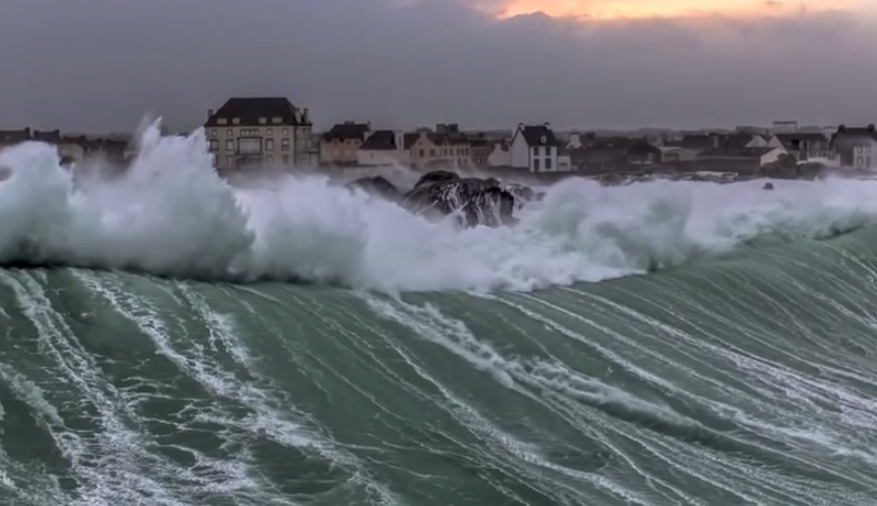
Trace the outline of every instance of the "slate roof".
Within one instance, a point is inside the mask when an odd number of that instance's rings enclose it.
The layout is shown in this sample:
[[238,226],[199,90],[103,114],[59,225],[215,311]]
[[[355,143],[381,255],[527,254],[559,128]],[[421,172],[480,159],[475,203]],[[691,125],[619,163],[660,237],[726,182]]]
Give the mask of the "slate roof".
[[21,142],[27,141],[32,139],[32,133],[30,128],[26,128],[21,130],[0,130],[0,144],[15,144]]
[[768,139],[757,133],[739,133],[729,134],[705,133],[703,134],[687,134],[683,136],[681,140],[665,142],[665,146],[670,147],[679,147],[696,151],[703,151],[721,148],[736,150],[745,148],[749,143],[758,138]]
[[352,140],[363,140],[370,129],[370,125],[362,123],[347,122],[334,125],[329,131],[324,133],[322,137],[323,141],[328,142]]
[[824,142],[829,139],[824,134],[816,132],[801,132],[799,133],[780,133],[775,136],[785,145],[794,141]]
[[62,142],[62,138],[61,134],[59,130],[48,131],[44,131],[34,130],[32,136],[32,140],[48,143],[52,143],[57,144]]
[[645,139],[640,139],[632,143],[628,148],[628,154],[635,155],[644,155],[660,153],[661,151],[659,148]]
[[491,144],[483,133],[478,133],[480,134],[471,135],[467,138],[471,147],[476,148],[487,148],[491,147]]
[[372,151],[388,151],[397,149],[396,140],[396,132],[389,130],[375,130],[363,143],[358,149]]
[[[209,127],[230,126],[245,126],[249,127],[266,126],[259,123],[259,118],[266,118],[268,127],[272,124],[272,118],[281,117],[281,125],[310,125],[309,120],[304,122],[299,111],[286,97],[231,97],[214,114],[210,116],[205,126]],[[227,125],[220,125],[217,120],[224,117],[228,121]],[[240,118],[240,124],[232,125],[233,118]]]
[[864,143],[877,142],[877,129],[874,124],[864,127],[847,127],[841,124],[831,138],[830,142],[831,146],[841,149],[848,149],[852,146]]
[[719,137],[719,145],[729,150],[736,150],[743,149],[756,138],[761,136],[757,134],[745,133],[738,134],[732,134],[724,135]]
[[532,147],[541,146],[559,146],[560,143],[553,131],[547,125],[533,126],[526,126],[522,125],[518,127],[528,146]]
[[699,154],[698,157],[707,158],[759,158],[772,151],[778,148],[765,147],[743,148],[731,146],[725,146],[707,150]]

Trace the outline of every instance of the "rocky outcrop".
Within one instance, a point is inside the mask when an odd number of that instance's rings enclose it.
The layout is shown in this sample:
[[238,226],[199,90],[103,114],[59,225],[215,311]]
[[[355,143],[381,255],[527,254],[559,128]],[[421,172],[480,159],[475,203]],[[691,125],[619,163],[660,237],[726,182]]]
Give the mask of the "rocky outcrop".
[[544,195],[544,193],[538,194],[529,187],[527,186],[512,183],[504,186],[504,189],[510,193],[515,197],[516,209],[521,209],[526,203],[541,199]]
[[434,171],[424,175],[404,197],[402,205],[415,213],[436,216],[446,216],[458,212],[462,225],[470,227],[480,225],[493,226],[509,225],[517,222],[513,216],[516,199],[512,193],[502,188],[500,182],[495,179],[463,178],[453,172],[445,171]]
[[402,194],[392,183],[383,177],[378,176],[357,179],[346,184],[345,187],[349,189],[361,189],[370,194],[376,196],[392,201],[401,201]]

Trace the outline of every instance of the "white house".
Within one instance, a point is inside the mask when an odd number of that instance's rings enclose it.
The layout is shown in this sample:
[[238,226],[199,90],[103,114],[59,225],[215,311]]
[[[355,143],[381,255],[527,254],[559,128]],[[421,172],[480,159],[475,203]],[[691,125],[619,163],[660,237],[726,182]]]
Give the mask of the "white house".
[[582,135],[577,132],[572,132],[569,136],[566,143],[566,149],[569,150],[580,149],[584,147],[582,140]]
[[519,124],[513,135],[510,148],[511,167],[529,170],[531,172],[552,172],[560,170],[558,160],[560,143],[548,123],[540,126],[532,126]]
[[500,143],[496,143],[490,153],[487,160],[487,165],[490,167],[507,167],[511,166],[511,161],[509,147],[505,141]]

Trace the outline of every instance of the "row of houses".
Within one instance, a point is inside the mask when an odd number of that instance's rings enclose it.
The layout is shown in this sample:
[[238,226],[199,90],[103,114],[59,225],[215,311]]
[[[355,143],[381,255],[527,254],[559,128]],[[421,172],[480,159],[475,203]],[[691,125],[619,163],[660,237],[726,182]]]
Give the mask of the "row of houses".
[[102,158],[114,161],[122,161],[131,156],[132,150],[129,137],[124,136],[96,137],[81,135],[64,135],[59,130],[43,131],[26,128],[18,130],[0,130],[0,149],[27,141],[37,141],[56,145],[62,164],[67,164],[87,158]]
[[308,109],[296,107],[287,98],[231,98],[216,111],[209,111],[205,128],[218,168],[235,169],[258,165],[346,167],[404,166],[419,169],[443,167],[520,169],[531,172],[563,172],[570,171],[596,173],[658,165],[714,170],[753,171],[786,159],[832,167],[850,167],[864,170],[877,168],[877,134],[873,125],[859,128],[840,126],[833,133],[797,131],[796,126],[783,124],[775,133],[768,129],[725,133],[694,133],[656,138],[640,137],[601,137],[591,134],[558,135],[548,123],[537,125],[520,124],[509,132],[466,132],[454,123],[407,131],[373,128],[370,122],[343,122],[318,135],[314,133]]
[[[285,97],[232,97],[216,110],[209,110],[203,127],[216,167],[224,171],[257,166],[334,167],[356,166],[369,167],[392,165],[424,169],[439,167],[515,169],[532,172],[568,172],[599,173],[643,168],[647,166],[692,167],[702,170],[755,171],[782,160],[877,171],[877,133],[873,124],[866,127],[840,126],[832,132],[804,132],[784,124],[782,129],[666,135],[658,137],[603,137],[590,133],[559,134],[547,123],[536,125],[520,124],[508,132],[465,132],[456,124],[443,124],[407,131],[373,128],[369,122],[346,122],[335,125],[320,135],[315,134],[308,109],[297,107]],[[98,155],[123,160],[131,156],[133,148],[129,139],[97,138],[63,135],[57,130],[48,132],[24,129],[17,131],[0,131],[0,147],[28,140],[39,140],[57,145],[65,163]]]
[[390,164],[424,168],[435,166],[526,169],[531,172],[554,172],[571,171],[595,173],[653,165],[690,166],[711,170],[754,171],[788,157],[799,163],[811,163],[831,167],[847,167],[865,170],[877,170],[877,135],[874,125],[860,128],[841,126],[829,135],[819,132],[782,132],[758,131],[726,133],[695,133],[669,137],[599,137],[594,134],[571,133],[563,139],[548,125],[518,125],[509,136],[489,136],[483,133],[461,133],[457,125],[437,124],[435,129],[424,129],[411,133],[386,130],[372,130],[370,124],[350,122],[336,125],[321,137],[320,162],[329,165],[369,166]]

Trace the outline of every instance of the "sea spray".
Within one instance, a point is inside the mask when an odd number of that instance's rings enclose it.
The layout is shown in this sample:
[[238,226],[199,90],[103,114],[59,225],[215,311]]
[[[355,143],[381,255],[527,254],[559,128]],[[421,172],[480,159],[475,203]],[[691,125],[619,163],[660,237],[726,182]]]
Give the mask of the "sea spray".
[[594,282],[679,265],[710,253],[723,253],[741,245],[825,237],[872,223],[877,216],[877,183],[834,180],[822,182],[781,181],[774,192],[760,191],[761,181],[724,185],[688,182],[641,183],[623,187],[604,187],[592,181],[571,179],[547,188],[545,200],[527,205],[517,213],[521,223],[513,227],[460,229],[450,220],[432,221],[413,215],[395,204],[335,185],[327,177],[285,174],[269,182],[237,188],[216,175],[203,129],[186,136],[161,136],[159,121],[139,130],[137,158],[116,177],[104,177],[86,161],[74,168],[75,178],[63,167],[53,146],[28,142],[0,152],[0,167],[9,168],[10,177],[0,183],[0,261],[143,271],[162,276],[247,282],[263,279],[311,281],[388,291],[530,289],[582,281]]

